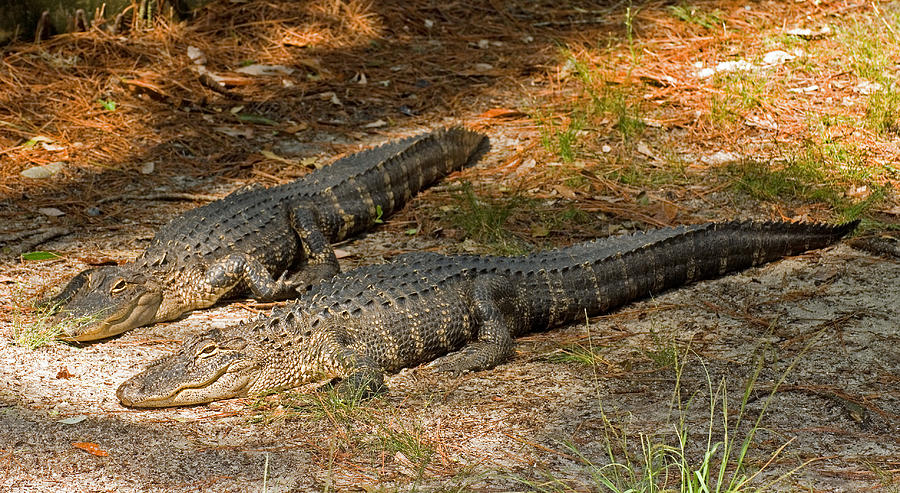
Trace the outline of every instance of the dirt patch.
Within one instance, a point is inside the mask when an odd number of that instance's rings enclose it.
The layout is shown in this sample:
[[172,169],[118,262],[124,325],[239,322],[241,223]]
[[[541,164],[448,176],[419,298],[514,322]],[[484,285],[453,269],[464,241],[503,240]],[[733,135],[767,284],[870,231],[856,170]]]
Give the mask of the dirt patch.
[[[843,491],[896,486],[900,462],[900,361],[896,323],[900,318],[900,264],[894,259],[871,256],[843,245],[663,294],[590,321],[520,339],[515,359],[490,371],[450,378],[416,367],[389,378],[389,393],[355,409],[330,407],[291,393],[180,409],[137,411],[121,407],[113,394],[120,383],[197,332],[253,317],[269,308],[241,300],[85,347],[55,344],[32,351],[15,344],[13,318],[35,296],[93,263],[134,258],[157,229],[178,212],[252,182],[285,183],[342,152],[455,121],[477,126],[490,135],[493,147],[482,163],[427,191],[370,235],[341,245],[345,270],[408,251],[475,252],[547,248],[631,229],[724,218],[834,219],[835,209],[882,193],[865,217],[868,229],[896,228],[898,211],[890,165],[898,154],[895,136],[839,120],[820,149],[836,168],[862,165],[872,176],[850,180],[839,197],[796,187],[794,174],[759,174],[749,161],[784,162],[783,145],[805,149],[804,113],[865,118],[855,75],[828,61],[817,79],[805,65],[778,66],[768,91],[786,96],[743,108],[739,92],[697,78],[695,60],[716,69],[715,56],[752,59],[780,39],[775,16],[816,26],[872,8],[833,2],[746,5],[709,1],[686,13],[654,2],[634,2],[633,19],[624,6],[502,2],[480,7],[456,3],[250,2],[202,10],[193,21],[119,38],[96,32],[59,37],[43,45],[10,47],[5,51],[0,98],[0,240],[4,241],[0,284],[0,486],[16,491],[249,490],[290,491],[359,489],[513,491],[584,491],[601,489],[593,474],[609,462],[640,462],[641,444],[677,447],[680,429],[689,434],[685,452],[696,463],[711,443],[747,436],[761,415],[745,464],[756,488]],[[604,85],[647,104],[639,137],[626,133],[630,107],[579,115],[571,101],[590,101],[597,82],[573,74],[589,64],[603,67]],[[208,71],[234,78],[226,93],[205,86],[187,53],[189,45],[205,53]],[[294,67],[294,75],[256,78],[235,71],[248,61]],[[50,179],[26,179],[21,170],[58,161],[66,165]],[[60,253],[58,260],[26,261],[15,255],[25,247]],[[635,56],[631,39],[644,40],[641,71],[623,72]],[[726,21],[731,31],[708,30],[703,12]],[[590,365],[564,356],[575,347],[592,350]],[[752,187],[761,183],[787,196],[767,199]],[[821,190],[835,177],[827,174],[812,176]],[[727,398],[728,437],[723,432],[722,396]],[[488,225],[456,220],[476,212]],[[507,215],[494,230],[489,216],[499,210]],[[840,44],[827,38],[808,41],[829,49]],[[742,166],[723,174],[722,167],[735,160]],[[729,106],[716,121],[714,103]],[[55,234],[34,243],[33,231]],[[593,52],[601,40],[612,48]]]

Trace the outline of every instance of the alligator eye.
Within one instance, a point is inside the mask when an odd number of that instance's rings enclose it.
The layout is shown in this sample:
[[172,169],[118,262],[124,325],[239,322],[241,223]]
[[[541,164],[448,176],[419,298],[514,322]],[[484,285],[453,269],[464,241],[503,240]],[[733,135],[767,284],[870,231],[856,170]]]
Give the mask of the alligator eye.
[[209,344],[202,349],[197,355],[199,358],[203,358],[208,357],[216,353],[218,349],[215,344]]
[[115,294],[122,291],[127,287],[127,282],[126,284],[125,280],[120,279],[112,286],[110,290],[110,294]]

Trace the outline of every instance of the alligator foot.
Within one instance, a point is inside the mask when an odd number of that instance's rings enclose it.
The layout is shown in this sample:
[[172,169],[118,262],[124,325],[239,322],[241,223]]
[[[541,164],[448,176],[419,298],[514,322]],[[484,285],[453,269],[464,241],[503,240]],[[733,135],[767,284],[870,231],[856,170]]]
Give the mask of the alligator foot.
[[505,359],[505,355],[498,357],[502,349],[495,344],[486,342],[475,342],[454,353],[443,356],[431,362],[426,366],[438,372],[445,372],[457,376],[469,371],[477,371],[492,368]]
[[291,289],[297,293],[294,297],[298,296],[307,291],[317,284],[325,280],[331,279],[341,271],[331,264],[309,264],[303,267],[303,269],[289,276],[286,282],[290,285]]
[[361,371],[352,374],[342,380],[334,386],[336,394],[345,402],[353,403],[371,399],[376,396],[387,392],[387,388],[384,384],[383,375],[377,372]]

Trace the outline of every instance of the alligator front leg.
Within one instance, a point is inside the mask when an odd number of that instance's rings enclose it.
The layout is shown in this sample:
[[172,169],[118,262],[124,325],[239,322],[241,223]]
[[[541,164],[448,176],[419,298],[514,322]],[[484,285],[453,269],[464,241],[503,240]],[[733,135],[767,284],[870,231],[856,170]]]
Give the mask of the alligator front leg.
[[301,292],[322,280],[332,278],[341,271],[333,249],[318,224],[315,211],[305,204],[290,211],[291,226],[298,235],[306,262],[301,269],[288,277],[290,281],[297,291]]
[[477,341],[470,343],[458,351],[435,360],[430,366],[439,371],[443,371],[458,375],[467,371],[476,371],[492,368],[508,359],[513,351],[512,323],[520,311],[515,307],[515,291],[508,279],[501,276],[490,275],[477,278],[473,283],[471,299],[475,306],[476,323],[479,323]]
[[[365,353],[365,348],[356,346],[347,331],[347,326],[354,326],[355,321],[345,318],[328,320],[320,329],[325,335],[322,350],[314,359],[334,369],[332,373],[341,379],[334,389],[342,399],[352,402],[367,399],[387,390],[384,384],[384,370],[372,357]],[[309,341],[306,345],[307,350],[317,344]],[[357,324],[354,329],[361,330]]]
[[241,253],[235,253],[220,259],[207,270],[203,282],[212,293],[226,293],[243,281],[250,290],[254,299],[261,301],[271,301],[292,298],[296,298],[298,294],[293,283],[287,277],[286,271],[276,280],[264,265],[258,260]]
[[347,368],[348,372],[335,387],[338,394],[343,399],[351,402],[368,399],[386,391],[388,387],[384,386],[384,374],[381,368],[370,358],[353,353],[346,357],[353,362]]

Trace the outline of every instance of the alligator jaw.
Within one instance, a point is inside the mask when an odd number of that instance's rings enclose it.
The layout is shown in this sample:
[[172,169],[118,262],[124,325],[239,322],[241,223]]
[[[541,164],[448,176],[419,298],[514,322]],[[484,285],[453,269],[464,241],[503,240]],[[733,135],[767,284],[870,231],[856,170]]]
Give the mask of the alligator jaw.
[[[63,340],[73,342],[84,342],[97,340],[114,336],[134,328],[149,324],[155,321],[155,317],[163,299],[162,292],[145,292],[140,294],[135,298],[126,302],[113,312],[102,318],[98,317],[84,324],[74,324],[68,328],[66,332],[59,337]],[[64,311],[56,316],[61,319],[70,315],[69,313]]]
[[147,374],[152,368],[147,371],[141,373],[122,383],[116,392],[116,396],[124,406],[142,408],[153,408],[196,405],[229,398],[245,396],[251,380],[250,376],[241,372],[232,372],[225,368],[208,381],[188,384],[174,389],[153,390],[147,387],[148,378]]

